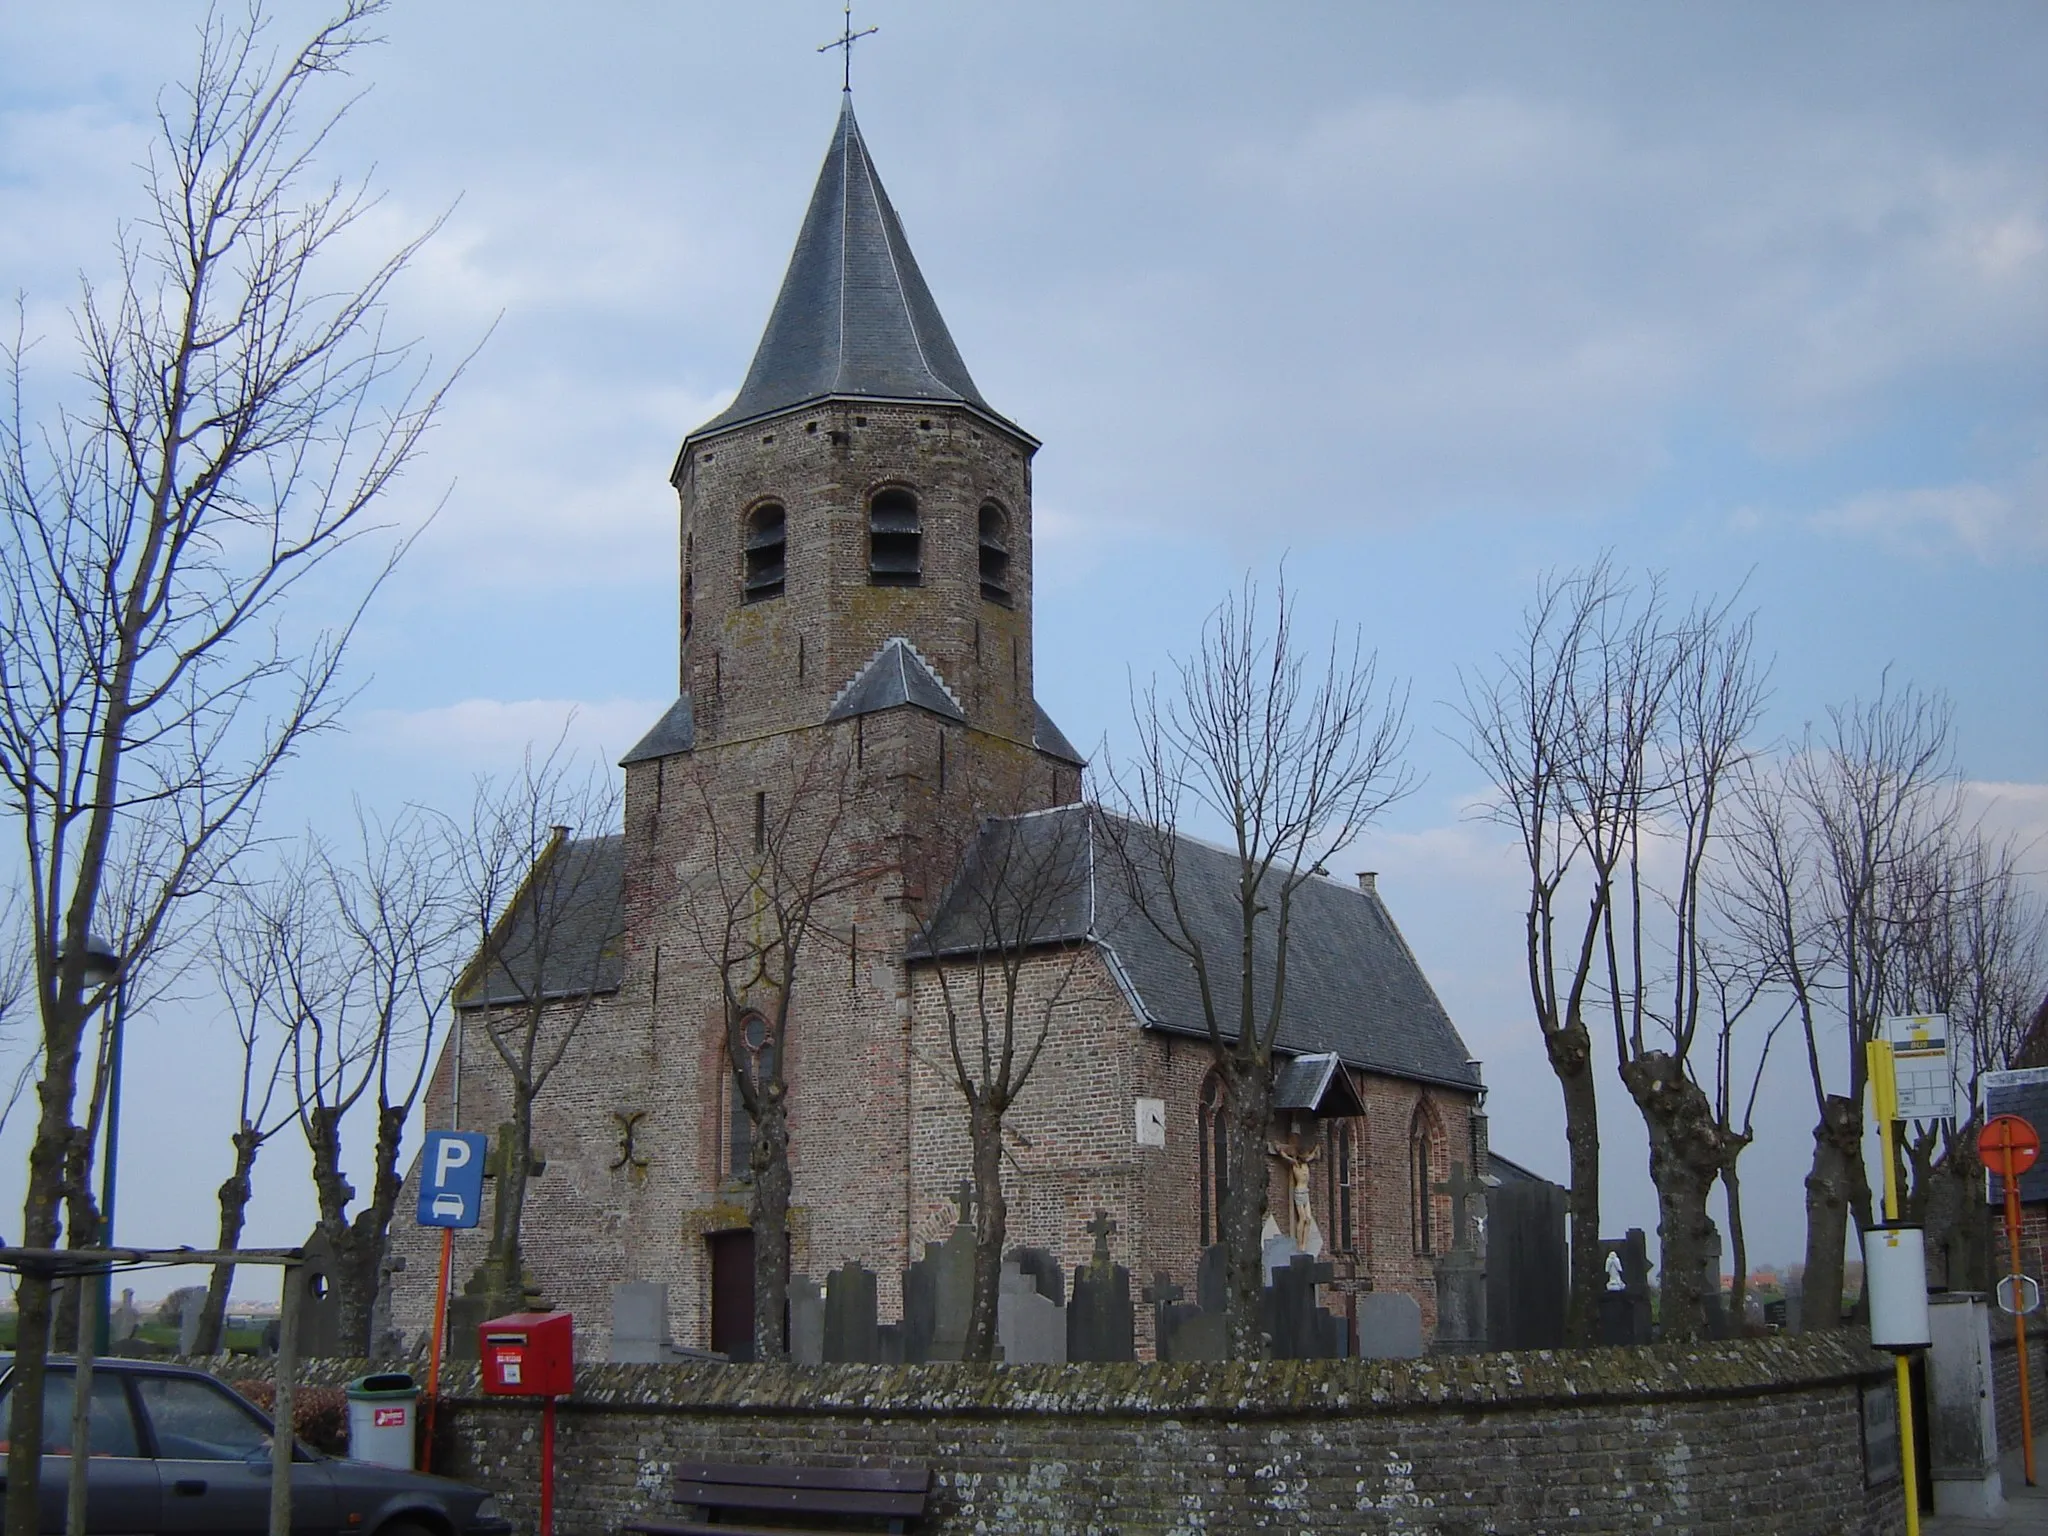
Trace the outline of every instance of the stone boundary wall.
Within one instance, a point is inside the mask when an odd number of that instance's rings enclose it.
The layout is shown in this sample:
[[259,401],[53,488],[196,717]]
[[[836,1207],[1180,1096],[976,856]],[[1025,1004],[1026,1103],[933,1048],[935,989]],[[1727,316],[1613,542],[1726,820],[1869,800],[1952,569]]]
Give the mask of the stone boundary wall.
[[[1191,1536],[1197,1532],[1621,1533],[1651,1530],[1889,1536],[1904,1529],[1899,1481],[1866,1488],[1860,1392],[1889,1379],[1891,1364],[1848,1332],[1701,1346],[1249,1365],[908,1366],[584,1366],[558,1417],[558,1529],[596,1536],[635,1516],[667,1514],[675,1461],[931,1461],[939,1488],[925,1532]],[[474,1366],[449,1371],[436,1468],[491,1487],[522,1530],[530,1530],[537,1503],[538,1403],[480,1398]],[[334,1385],[364,1371],[361,1362],[309,1362],[306,1381]]]

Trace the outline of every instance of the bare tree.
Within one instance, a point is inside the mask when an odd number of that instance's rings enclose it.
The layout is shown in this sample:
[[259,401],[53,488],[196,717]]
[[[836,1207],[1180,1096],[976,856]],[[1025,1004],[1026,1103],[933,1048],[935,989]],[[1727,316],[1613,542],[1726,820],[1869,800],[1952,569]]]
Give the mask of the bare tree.
[[[253,1190],[253,1169],[263,1145],[298,1118],[298,1102],[287,1086],[291,1034],[277,1026],[275,1003],[283,994],[279,947],[271,942],[267,927],[249,902],[232,899],[222,907],[207,944],[220,1002],[234,1022],[240,1051],[238,1113],[231,1139],[232,1169],[217,1191],[219,1222],[215,1247],[228,1253],[238,1248]],[[211,1272],[194,1348],[201,1355],[213,1354],[220,1346],[235,1266],[220,1263]]]
[[[382,824],[358,811],[356,846],[344,858],[316,842],[282,868],[255,907],[258,928],[273,950],[296,1114],[310,1152],[319,1228],[334,1253],[339,1326],[347,1352],[369,1356],[375,1348],[371,1320],[400,1184],[403,1127],[419,1097],[447,1002],[458,933],[452,874],[439,828],[415,810]],[[371,1119],[371,1150],[368,1198],[353,1207],[359,1193],[347,1173],[345,1125],[360,1107]]]
[[524,1304],[528,1286],[519,1240],[528,1185],[534,1164],[534,1106],[600,1002],[617,990],[622,930],[619,877],[619,786],[598,769],[579,769],[559,741],[543,759],[528,753],[518,774],[479,781],[467,828],[460,833],[465,933],[472,952],[455,995],[470,1027],[481,1033],[503,1074],[507,1112],[495,1166],[491,1237],[482,1272],[471,1284],[512,1310]]
[[849,730],[842,728],[769,744],[754,793],[733,793],[710,765],[692,761],[693,786],[700,810],[676,903],[698,951],[720,978],[730,1083],[749,1123],[749,1219],[754,1243],[754,1358],[765,1361],[784,1358],[789,1264],[787,1233],[791,1192],[786,1065],[795,998],[816,949],[855,944],[850,925],[834,926],[845,898],[899,866],[864,815],[859,766]]
[[[1163,694],[1156,682],[1134,699],[1137,746],[1133,761],[1105,768],[1106,786],[1119,814],[1100,816],[1097,827],[1126,880],[1135,911],[1192,967],[1224,1096],[1229,1165],[1244,1172],[1225,1188],[1218,1219],[1227,1275],[1226,1329],[1233,1358],[1263,1358],[1261,1234],[1267,1209],[1267,1142],[1271,1131],[1276,1039],[1287,1008],[1287,970],[1294,897],[1324,862],[1348,848],[1412,782],[1403,765],[1405,699],[1379,686],[1376,658],[1334,636],[1326,649],[1311,655],[1294,642],[1292,605],[1283,582],[1268,625],[1249,583],[1210,615],[1197,655],[1176,665],[1175,683]],[[1180,868],[1178,830],[1184,811],[1198,808],[1221,821],[1237,864],[1228,942],[1206,942]]]
[[[210,885],[244,842],[272,772],[342,704],[338,667],[362,600],[388,567],[388,547],[330,626],[302,617],[314,574],[370,531],[371,508],[417,452],[441,391],[421,384],[408,348],[383,338],[383,301],[419,241],[356,280],[334,266],[372,200],[363,190],[317,182],[312,161],[334,118],[315,117],[314,88],[344,70],[380,0],[352,0],[302,46],[276,55],[263,44],[260,11],[239,26],[209,18],[192,79],[160,108],[158,142],[145,167],[145,213],[119,236],[119,277],[109,290],[87,283],[75,317],[83,402],[51,405],[35,423],[24,336],[6,347],[9,403],[0,420],[0,779],[24,840],[44,1062],[21,1240],[34,1247],[56,1243],[83,1030],[109,989],[86,986],[87,937],[103,914],[105,868],[128,823],[149,812],[162,830],[151,893],[122,958],[131,965],[154,944],[173,905]],[[51,1284],[24,1277],[11,1413],[6,1530],[21,1536],[35,1529]]]
[[994,1357],[1002,1259],[1008,1228],[1002,1177],[1004,1118],[1027,1088],[1061,1009],[1068,1004],[1082,958],[1062,920],[1088,886],[1092,815],[1085,806],[985,818],[957,864],[958,874],[936,906],[914,911],[918,926],[911,959],[930,960],[946,1030],[948,1074],[966,1106],[974,1197],[975,1255],[972,1295],[962,1360],[986,1362]]

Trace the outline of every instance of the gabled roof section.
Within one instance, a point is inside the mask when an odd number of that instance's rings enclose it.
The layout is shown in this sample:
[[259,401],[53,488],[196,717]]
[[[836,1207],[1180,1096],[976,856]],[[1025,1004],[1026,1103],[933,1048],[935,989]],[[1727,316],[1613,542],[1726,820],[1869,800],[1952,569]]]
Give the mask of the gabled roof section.
[[1349,1117],[1364,1114],[1364,1107],[1335,1050],[1298,1056],[1277,1065],[1272,1106],[1277,1110],[1299,1112],[1322,1118]]
[[829,709],[826,719],[834,721],[911,704],[947,719],[962,722],[967,718],[961,704],[909,639],[893,637],[885,641],[868,663],[841,689]]
[[528,875],[509,911],[500,915],[492,931],[489,951],[478,953],[456,991],[456,1007],[465,1008],[526,1003],[536,998],[558,999],[618,991],[623,972],[625,842],[621,833],[592,838],[568,839],[551,846]]
[[822,398],[837,396],[968,404],[999,420],[982,399],[945,325],[868,153],[847,97],[775,304],[744,384],[730,407],[689,435],[694,438]]
[[694,715],[691,695],[685,691],[669,708],[643,738],[619,762],[622,767],[639,762],[689,752],[694,748]]
[[1086,767],[1086,761],[1038,703],[1033,700],[1034,720],[1032,745],[1038,751],[1078,767]]
[[[932,925],[929,943],[912,946],[911,959],[971,954],[988,946],[979,936],[992,903],[978,884],[991,871],[1020,863],[1014,852],[991,853],[991,840],[1021,836],[1044,843],[1072,868],[1065,899],[1036,915],[1027,943],[1047,945],[1090,940],[1102,950],[1143,1026],[1205,1039],[1208,1029],[1189,956],[1146,915],[1149,909],[1171,930],[1161,849],[1148,829],[1120,820],[1112,824],[1100,808],[1077,805],[987,824]],[[1311,877],[1294,892],[1285,1006],[1276,1044],[1280,1054],[1301,1059],[1331,1052],[1352,1068],[1470,1091],[1483,1085],[1463,1042],[1377,893]],[[1220,987],[1236,985],[1238,867],[1235,854],[1181,834],[1169,834],[1180,905]],[[1270,918],[1258,931],[1254,948],[1254,987],[1268,996],[1277,952]]]

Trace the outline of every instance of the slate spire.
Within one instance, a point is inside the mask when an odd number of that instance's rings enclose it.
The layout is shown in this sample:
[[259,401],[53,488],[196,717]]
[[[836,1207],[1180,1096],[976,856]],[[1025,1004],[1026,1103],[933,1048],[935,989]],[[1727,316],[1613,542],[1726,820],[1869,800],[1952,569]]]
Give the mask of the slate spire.
[[730,407],[690,435],[695,437],[829,396],[962,403],[988,411],[937,309],[864,143],[847,95],[783,283],[744,384]]

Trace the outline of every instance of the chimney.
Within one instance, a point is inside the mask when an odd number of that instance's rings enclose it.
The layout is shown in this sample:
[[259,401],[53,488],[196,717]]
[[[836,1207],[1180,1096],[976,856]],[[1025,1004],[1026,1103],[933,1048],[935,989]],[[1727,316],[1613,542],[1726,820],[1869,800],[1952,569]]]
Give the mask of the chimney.
[[1356,876],[1360,891],[1368,895],[1377,896],[1377,889],[1376,885],[1377,871],[1359,871]]

